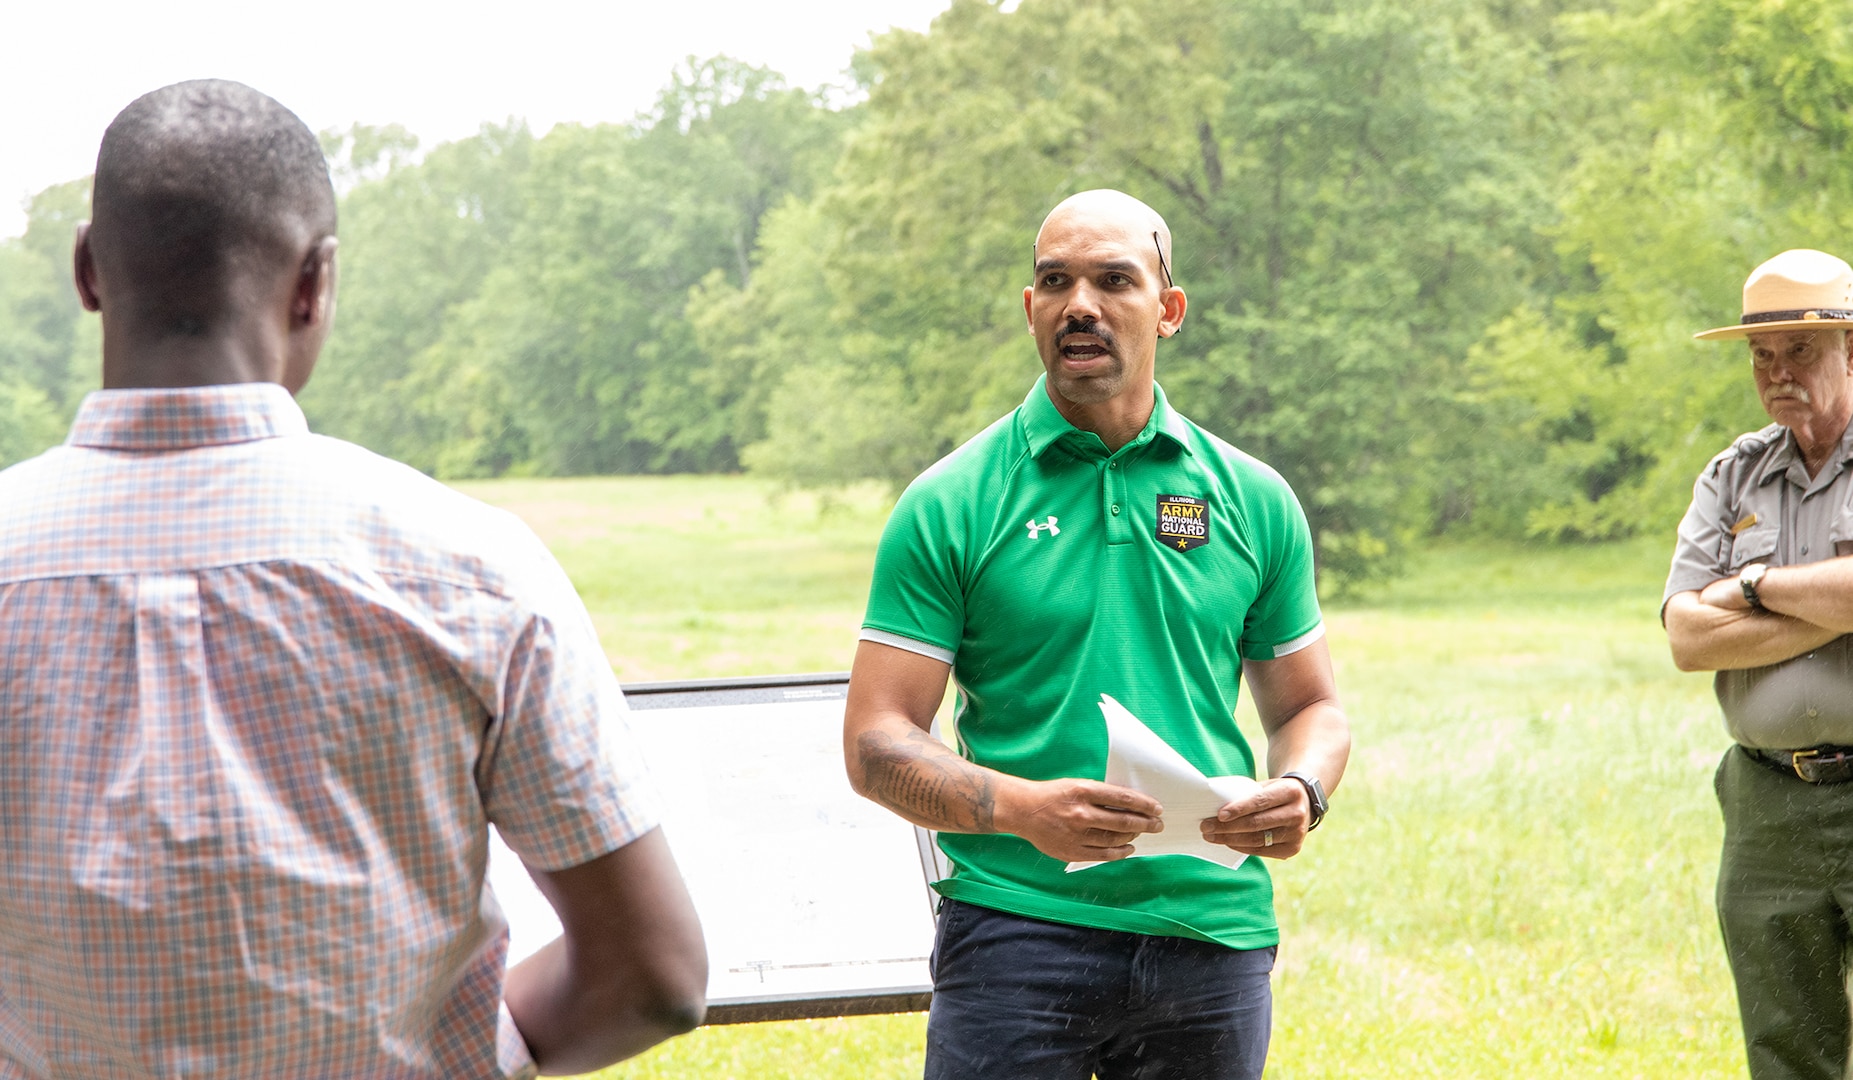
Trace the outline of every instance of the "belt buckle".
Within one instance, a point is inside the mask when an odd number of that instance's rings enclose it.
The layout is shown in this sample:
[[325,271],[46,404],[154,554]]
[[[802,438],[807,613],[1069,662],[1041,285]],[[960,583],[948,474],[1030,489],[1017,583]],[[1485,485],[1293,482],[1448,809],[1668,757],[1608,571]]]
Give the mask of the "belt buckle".
[[[1809,783],[1839,783],[1853,778],[1853,757],[1843,749],[1835,749],[1831,755],[1818,748],[1791,752],[1791,765],[1797,776]],[[1828,770],[1837,768],[1841,774],[1831,778],[1810,767],[1818,762]]]

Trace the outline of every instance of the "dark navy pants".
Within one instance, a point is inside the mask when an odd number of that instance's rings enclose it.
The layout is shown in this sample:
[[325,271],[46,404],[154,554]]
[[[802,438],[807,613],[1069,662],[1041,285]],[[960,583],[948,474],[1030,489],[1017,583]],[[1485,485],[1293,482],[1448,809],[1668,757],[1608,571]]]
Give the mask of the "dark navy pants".
[[942,902],[932,962],[934,985],[927,1040],[925,1080],[1207,1080],[1258,1080],[1265,1062],[1271,1023],[1270,977],[1276,949],[1238,950],[1192,939],[1092,929],[1026,918],[948,899]]

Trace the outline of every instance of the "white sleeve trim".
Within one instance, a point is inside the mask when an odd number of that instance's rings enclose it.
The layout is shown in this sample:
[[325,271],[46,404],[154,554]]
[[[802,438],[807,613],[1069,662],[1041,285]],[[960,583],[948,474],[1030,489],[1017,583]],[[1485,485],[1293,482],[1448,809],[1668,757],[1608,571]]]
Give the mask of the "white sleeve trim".
[[1297,638],[1273,647],[1273,653],[1275,660],[1284,657],[1306,648],[1321,639],[1324,635],[1324,627],[1322,622],[1307,633]]
[[938,646],[888,632],[865,627],[860,632],[860,639],[885,645],[938,660],[949,665],[953,664],[955,657],[953,652]]

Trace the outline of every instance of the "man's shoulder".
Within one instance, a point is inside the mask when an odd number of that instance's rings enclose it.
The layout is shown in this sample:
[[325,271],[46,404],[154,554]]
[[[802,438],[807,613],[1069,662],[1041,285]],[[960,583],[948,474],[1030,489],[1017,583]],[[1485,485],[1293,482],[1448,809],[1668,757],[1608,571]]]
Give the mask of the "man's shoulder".
[[312,434],[305,441],[298,480],[313,491],[312,501],[324,503],[346,532],[368,544],[384,566],[412,574],[461,575],[498,590],[515,588],[537,558],[551,562],[544,545],[525,522],[513,513],[486,503],[401,462],[337,438]]
[[1780,424],[1772,423],[1762,428],[1736,436],[1732,443],[1713,457],[1708,463],[1705,469],[1706,474],[1715,477],[1728,470],[1752,468],[1761,463],[1764,458],[1782,445],[1785,430]]
[[1181,414],[1177,415],[1186,446],[1198,461],[1224,478],[1235,481],[1234,490],[1230,493],[1245,496],[1293,497],[1291,486],[1273,466],[1202,427]]
[[[0,469],[0,492],[24,494],[31,491],[45,483],[49,473],[57,468],[59,460],[66,452],[66,447],[59,445],[50,448],[35,456],[19,461]],[[11,505],[1,501],[0,505]]]
[[1007,477],[1028,453],[1028,445],[1017,422],[1018,410],[1013,410],[996,420],[955,449],[922,471],[907,487],[902,499],[941,498],[960,500],[979,495],[988,483]]

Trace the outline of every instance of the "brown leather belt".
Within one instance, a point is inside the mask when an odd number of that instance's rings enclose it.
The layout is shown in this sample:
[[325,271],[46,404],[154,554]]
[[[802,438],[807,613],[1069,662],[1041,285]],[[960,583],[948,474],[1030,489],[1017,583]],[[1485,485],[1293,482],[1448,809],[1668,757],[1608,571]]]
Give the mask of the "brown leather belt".
[[1780,772],[1795,776],[1809,783],[1826,784],[1842,783],[1853,779],[1853,747],[1826,746],[1800,750],[1772,750],[1740,746],[1743,751],[1755,760]]

